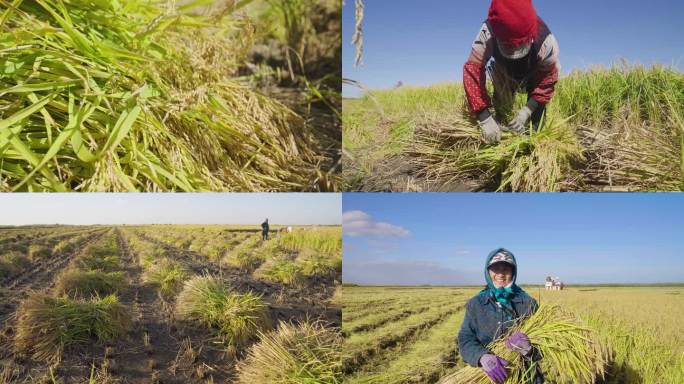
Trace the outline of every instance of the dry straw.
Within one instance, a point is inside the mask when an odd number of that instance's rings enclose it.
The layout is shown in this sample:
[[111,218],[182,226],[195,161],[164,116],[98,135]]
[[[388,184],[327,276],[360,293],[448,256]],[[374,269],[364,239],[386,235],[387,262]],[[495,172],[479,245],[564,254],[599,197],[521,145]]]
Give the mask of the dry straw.
[[[535,314],[510,330],[487,347],[490,351],[510,362],[508,369],[509,374],[506,384],[521,384],[530,382],[520,355],[507,349],[504,342],[512,333],[520,331],[528,335],[533,345],[540,353],[542,357],[540,365],[547,381],[557,383],[590,384],[603,377],[612,353],[607,345],[594,330],[583,324],[576,316],[556,305],[542,305]],[[490,384],[491,380],[486,376],[481,368],[467,366],[441,379],[441,384]]]

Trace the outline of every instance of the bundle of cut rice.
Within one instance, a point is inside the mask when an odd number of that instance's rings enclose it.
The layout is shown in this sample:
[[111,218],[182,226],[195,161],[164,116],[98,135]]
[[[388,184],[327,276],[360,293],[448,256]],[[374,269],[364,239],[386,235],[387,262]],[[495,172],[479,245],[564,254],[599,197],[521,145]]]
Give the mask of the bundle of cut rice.
[[[612,353],[608,346],[595,331],[582,323],[579,318],[555,305],[542,305],[535,314],[508,330],[506,334],[487,347],[490,351],[508,361],[508,379],[504,382],[508,384],[529,383],[529,373],[524,369],[522,356],[507,349],[504,341],[514,333],[519,331],[527,334],[532,344],[540,353],[542,357],[539,364],[547,382],[583,384],[594,383],[597,378],[603,378]],[[487,377],[482,369],[467,366],[441,379],[441,384],[464,383],[490,384],[491,380]]]

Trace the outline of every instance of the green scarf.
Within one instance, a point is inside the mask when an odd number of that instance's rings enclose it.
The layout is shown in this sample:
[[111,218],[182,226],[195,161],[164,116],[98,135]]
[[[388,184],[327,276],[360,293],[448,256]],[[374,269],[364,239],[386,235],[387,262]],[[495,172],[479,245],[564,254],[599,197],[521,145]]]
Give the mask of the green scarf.
[[503,287],[498,288],[490,287],[487,289],[488,293],[494,297],[498,303],[510,311],[505,311],[505,315],[508,321],[511,319],[510,312],[513,312],[513,307],[510,300],[513,298],[520,289],[514,283],[511,286],[503,288]]

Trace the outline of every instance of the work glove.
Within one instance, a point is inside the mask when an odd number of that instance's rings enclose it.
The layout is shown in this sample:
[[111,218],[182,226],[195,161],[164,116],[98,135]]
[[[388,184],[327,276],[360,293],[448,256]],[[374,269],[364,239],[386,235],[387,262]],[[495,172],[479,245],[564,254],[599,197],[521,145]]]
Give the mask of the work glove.
[[516,352],[524,356],[528,355],[532,349],[532,346],[528,337],[525,333],[521,332],[516,332],[507,339],[505,344],[508,349],[514,352]]
[[489,144],[495,143],[500,141],[501,137],[501,128],[491,115],[488,118],[482,121],[477,121],[482,131],[483,137],[486,143]]
[[508,373],[505,367],[509,362],[495,355],[491,354],[484,354],[480,359],[480,364],[486,375],[491,379],[493,383],[498,384],[503,384],[507,377],[508,377]]
[[520,134],[525,132],[527,126],[532,114],[532,110],[526,105],[518,111],[515,117],[509,123],[507,128],[512,131]]

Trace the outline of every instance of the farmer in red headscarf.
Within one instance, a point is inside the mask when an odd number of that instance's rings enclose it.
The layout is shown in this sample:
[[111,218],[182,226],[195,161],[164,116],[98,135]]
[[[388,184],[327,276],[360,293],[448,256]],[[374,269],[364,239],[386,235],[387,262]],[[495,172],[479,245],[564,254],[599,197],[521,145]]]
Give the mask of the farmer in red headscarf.
[[[537,15],[531,0],[493,0],[490,7],[488,17],[482,26],[472,46],[472,50],[463,70],[463,82],[470,111],[476,116],[486,142],[493,143],[500,140],[502,130],[509,130],[518,133],[524,133],[530,122],[537,131],[546,105],[552,98],[560,70],[558,43],[546,25]],[[511,107],[516,91],[524,89],[529,97],[527,103],[510,121],[500,121]],[[493,105],[486,88],[486,77],[488,73],[494,85]],[[490,109],[492,105],[496,110],[496,117],[492,116]]]

